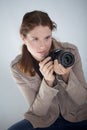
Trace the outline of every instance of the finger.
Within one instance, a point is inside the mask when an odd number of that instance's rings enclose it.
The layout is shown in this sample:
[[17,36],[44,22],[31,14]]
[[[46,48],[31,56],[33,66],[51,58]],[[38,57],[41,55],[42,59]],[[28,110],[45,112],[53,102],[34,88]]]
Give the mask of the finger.
[[49,73],[52,69],[53,71],[53,65],[50,65],[48,69]]
[[52,67],[49,72],[51,75],[52,75],[54,71],[53,67]]
[[51,60],[51,57],[47,57],[47,58],[40,62],[39,65],[42,66],[46,64],[47,62]]
[[45,76],[46,74],[48,78],[50,76],[51,77],[53,73],[54,69],[53,71],[53,66],[50,66],[49,69],[48,69],[44,72]]
[[[40,70],[42,70],[48,68],[51,64],[53,64],[53,61],[50,61],[50,57],[45,59],[44,61],[39,63],[39,66],[40,66]],[[48,63],[46,64],[46,63]],[[49,61],[50,61],[50,62]]]
[[58,65],[59,64],[57,58],[55,61],[54,59],[54,64]]
[[53,61],[49,61],[48,63],[44,65],[44,68],[48,69],[52,64],[53,66]]
[[53,65],[51,64],[50,66],[46,67],[44,67],[42,71],[45,73],[49,73],[51,70],[52,68],[53,70]]
[[44,72],[48,70],[50,66],[53,66],[53,61],[51,61],[49,62],[43,66],[40,67],[40,71],[42,72],[43,71]]

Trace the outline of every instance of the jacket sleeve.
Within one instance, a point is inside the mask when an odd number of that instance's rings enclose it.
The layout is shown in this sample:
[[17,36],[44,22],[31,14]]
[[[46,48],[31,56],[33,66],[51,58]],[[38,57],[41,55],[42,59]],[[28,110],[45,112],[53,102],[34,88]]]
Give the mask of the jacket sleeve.
[[[57,94],[58,92],[59,91],[55,89],[50,87],[46,84],[44,78],[40,84],[36,83],[39,81],[34,81],[33,79],[27,80],[27,76],[26,78],[22,78],[24,77],[15,69],[16,68],[11,66],[11,71],[15,80],[16,80],[16,84],[17,83],[19,88],[26,100],[29,106],[29,110],[35,114],[39,116],[42,116],[47,114],[48,110],[53,99]],[[34,88],[38,88],[37,90]],[[34,85],[34,86],[32,85],[33,83]]]
[[33,104],[30,109],[32,111],[37,114],[41,116],[42,114],[43,116],[47,114],[49,108],[54,97],[57,95],[58,91],[57,89],[52,88],[47,85],[44,79],[43,80],[41,84],[40,88],[37,95],[36,94],[36,99],[35,99]]
[[74,65],[70,74],[68,85],[66,89],[66,90],[68,93],[77,104],[81,105],[85,103],[87,103],[87,85],[86,80],[85,80],[83,71],[82,66],[80,55],[78,51],[77,47],[75,47],[75,60],[76,60]]
[[[73,66],[72,70],[71,70],[68,82],[68,84],[64,83],[64,81],[62,80],[60,80],[60,83],[62,87],[64,87],[69,96],[76,104],[81,105],[85,104],[86,103],[87,105],[87,85],[86,80],[85,80],[83,71],[82,66],[80,55],[76,46],[74,46],[75,60],[75,64]],[[59,81],[58,77],[57,75],[57,80]]]

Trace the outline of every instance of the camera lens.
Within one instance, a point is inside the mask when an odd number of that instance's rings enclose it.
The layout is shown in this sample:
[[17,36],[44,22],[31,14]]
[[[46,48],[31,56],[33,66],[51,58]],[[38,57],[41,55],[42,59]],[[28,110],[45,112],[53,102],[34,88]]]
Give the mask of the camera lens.
[[75,61],[75,57],[74,56],[71,52],[63,50],[57,49],[56,49],[52,52],[51,52],[49,56],[51,56],[51,60],[53,60],[57,59],[58,60],[58,64],[59,63],[65,67],[65,68],[69,67],[73,65]]
[[60,55],[58,57],[59,64],[60,62],[65,68],[69,67],[73,65],[75,60],[74,55],[72,53],[68,52],[61,51]]

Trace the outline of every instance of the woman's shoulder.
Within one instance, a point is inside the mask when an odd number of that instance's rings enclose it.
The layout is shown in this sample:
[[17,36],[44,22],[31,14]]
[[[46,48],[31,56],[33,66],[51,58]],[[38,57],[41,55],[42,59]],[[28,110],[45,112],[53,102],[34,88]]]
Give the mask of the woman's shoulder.
[[55,48],[59,47],[65,49],[77,50],[77,46],[75,44],[68,42],[62,42],[57,40],[53,38],[53,43]]
[[10,68],[11,72],[19,74],[25,77],[28,76],[32,77],[31,76],[29,72],[26,72],[25,74],[24,70],[21,69],[20,64],[21,54],[18,55],[12,60],[10,64]]
[[12,69],[13,67],[14,69],[15,65],[16,67],[19,62],[21,58],[21,55],[20,54],[18,55],[11,61],[10,66]]

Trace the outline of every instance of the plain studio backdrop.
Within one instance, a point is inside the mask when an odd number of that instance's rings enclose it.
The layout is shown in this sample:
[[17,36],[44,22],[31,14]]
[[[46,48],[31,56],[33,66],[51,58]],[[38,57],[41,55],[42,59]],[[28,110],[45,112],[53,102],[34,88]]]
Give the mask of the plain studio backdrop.
[[9,126],[18,121],[22,119],[24,113],[27,111],[28,107],[24,99],[12,77],[10,70],[10,63],[14,57],[20,53],[21,49],[22,42],[20,38],[19,31],[20,26],[23,15],[28,11],[39,10],[47,12],[51,18],[51,19],[57,23],[57,31],[54,31],[53,35],[57,40],[69,42],[75,44],[78,48],[82,59],[82,63],[85,77],[87,82],[87,0],[0,0],[0,42],[1,48],[0,53],[0,130],[6,130]]

